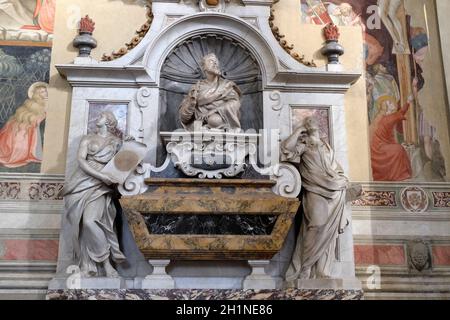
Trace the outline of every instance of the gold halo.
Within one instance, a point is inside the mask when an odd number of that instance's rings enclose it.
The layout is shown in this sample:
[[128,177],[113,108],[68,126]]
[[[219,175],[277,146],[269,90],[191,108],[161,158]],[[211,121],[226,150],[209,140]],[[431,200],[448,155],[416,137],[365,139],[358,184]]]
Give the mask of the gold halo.
[[28,90],[28,98],[31,99],[32,99],[34,93],[36,89],[36,88],[41,87],[45,87],[48,91],[48,84],[44,82],[36,82],[31,85]]
[[382,95],[384,96],[380,96],[376,101],[376,106],[378,110],[381,110],[381,105],[385,102],[390,101],[394,103],[394,105],[397,105],[398,103],[397,99],[394,96],[390,95]]

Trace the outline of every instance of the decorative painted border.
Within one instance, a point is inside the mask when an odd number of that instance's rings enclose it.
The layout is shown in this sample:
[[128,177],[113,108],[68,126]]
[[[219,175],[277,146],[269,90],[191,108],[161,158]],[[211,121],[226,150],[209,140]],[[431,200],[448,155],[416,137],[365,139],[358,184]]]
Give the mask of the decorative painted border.
[[391,207],[389,208],[397,207],[396,196],[396,191],[372,191],[364,190],[361,199],[356,200],[351,204],[356,207]]
[[21,192],[21,184],[17,182],[0,182],[0,200],[15,200],[19,199],[19,196]]
[[392,184],[384,183],[361,183],[363,186],[363,194],[361,199],[352,202],[352,206],[356,209],[365,207],[394,209],[395,208],[402,209],[407,212],[419,214],[431,211],[441,211],[450,207],[450,183],[417,183],[413,184],[405,183]]
[[10,174],[8,175],[0,175],[0,201],[16,200],[21,201],[21,200],[30,201],[62,200],[61,192],[64,185],[64,176],[49,175],[29,174],[19,175],[21,174]]
[[147,9],[147,21],[135,32],[136,34],[129,42],[124,45],[126,46],[121,48],[117,51],[113,51],[110,55],[103,54],[101,61],[112,61],[117,59],[125,55],[139,44],[149,31],[154,18],[152,10],[152,0],[147,0],[147,4],[145,6]]
[[62,195],[61,197],[60,192],[63,188],[64,184],[57,182],[48,182],[43,183],[37,182],[0,182],[0,200],[31,200],[35,201],[46,200],[62,200]]
[[434,192],[432,193],[433,197],[433,206],[436,208],[450,208],[450,192]]
[[[28,200],[32,201],[53,200],[62,200],[61,191],[64,185],[64,177],[46,176],[34,175],[37,177],[19,176],[15,178],[8,176],[7,177],[0,175],[0,200]],[[352,206],[356,208],[388,208],[392,209],[400,207],[409,212],[416,213],[426,212],[423,210],[418,211],[409,209],[407,203],[403,203],[402,198],[402,193],[410,187],[406,185],[394,185],[390,186],[391,190],[387,190],[387,186],[380,186],[376,184],[368,184],[363,186],[363,193],[361,198],[352,202]],[[429,185],[425,184],[420,186],[428,198],[430,205],[429,204],[426,211],[435,209],[440,210],[450,208],[450,192],[445,190],[450,190],[450,184]],[[386,190],[376,190],[384,187]]]

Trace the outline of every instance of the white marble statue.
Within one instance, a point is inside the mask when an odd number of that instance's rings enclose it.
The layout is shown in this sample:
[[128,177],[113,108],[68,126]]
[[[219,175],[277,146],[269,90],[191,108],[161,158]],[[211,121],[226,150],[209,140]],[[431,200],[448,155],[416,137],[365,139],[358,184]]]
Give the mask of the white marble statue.
[[286,275],[286,281],[311,279],[332,278],[332,266],[337,257],[336,252],[336,247],[339,236],[349,224],[345,211],[346,197],[346,190],[349,183],[340,166],[335,160],[334,152],[328,144],[320,138],[318,125],[314,118],[309,117],[304,120],[304,125],[297,129],[281,146],[282,160],[293,163],[297,165],[302,179],[303,195],[303,219],[295,250],[293,254],[292,261]]
[[189,131],[194,131],[194,123],[199,123],[201,127],[210,129],[231,130],[240,129],[240,106],[241,92],[235,83],[221,77],[221,72],[218,59],[215,54],[209,54],[202,58],[201,66],[206,78],[196,83],[191,89],[180,105],[179,112],[180,121],[185,129]]
[[66,220],[70,225],[71,234],[66,241],[72,241],[74,258],[77,262],[84,277],[101,276],[100,268],[102,265],[107,277],[118,277],[118,273],[112,265],[111,261],[118,263],[124,262],[126,258],[119,247],[119,243],[114,226],[116,215],[116,209],[113,202],[113,190],[112,186],[115,182],[112,178],[101,172],[107,163],[115,156],[122,144],[122,139],[118,137],[117,120],[112,112],[104,111],[96,122],[97,133],[84,136],[80,144],[77,158],[79,167],[68,181],[64,189],[64,194],[66,214]]

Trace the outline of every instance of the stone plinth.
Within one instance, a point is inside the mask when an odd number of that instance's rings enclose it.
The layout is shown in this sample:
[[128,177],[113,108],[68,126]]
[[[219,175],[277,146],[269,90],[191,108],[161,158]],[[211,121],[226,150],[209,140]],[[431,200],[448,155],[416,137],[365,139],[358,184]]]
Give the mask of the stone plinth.
[[125,279],[119,277],[115,278],[99,277],[89,277],[87,278],[79,276],[74,276],[67,278],[55,278],[50,281],[49,285],[49,289],[53,290],[61,288],[68,288],[68,290],[84,289],[101,290],[117,290],[122,289],[126,287],[125,283]]
[[299,290],[295,289],[283,290],[185,290],[174,289],[176,290],[49,290],[46,297],[47,300],[184,300],[267,300],[363,300],[363,290]]
[[327,290],[361,290],[362,286],[361,281],[356,278],[352,279],[300,279],[287,283],[287,288],[297,288],[301,290],[310,290],[314,289]]
[[267,260],[258,260],[254,261],[250,260],[251,261],[247,261],[252,268],[252,273],[246,277],[243,283],[243,290],[250,290],[277,289],[281,288],[282,282],[281,278],[277,279],[271,276],[266,273],[265,269],[271,262]]
[[147,259],[194,260],[270,260],[282,247],[300,203],[297,199],[290,199],[275,195],[272,191],[275,182],[270,180],[213,180],[191,179],[150,179],[145,182],[149,185],[148,192],[137,196],[124,197],[120,200],[122,208],[128,219],[132,233],[139,249]]
[[141,285],[143,289],[175,289],[175,284],[174,280],[171,276],[166,273],[166,267],[170,264],[170,260],[150,260],[149,262],[153,269],[153,274],[149,275],[144,278]]

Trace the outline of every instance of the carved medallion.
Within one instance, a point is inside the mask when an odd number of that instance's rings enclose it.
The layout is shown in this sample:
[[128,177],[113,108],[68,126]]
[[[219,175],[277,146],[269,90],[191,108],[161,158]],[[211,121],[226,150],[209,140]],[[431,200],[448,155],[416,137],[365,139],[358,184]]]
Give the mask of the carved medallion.
[[432,264],[431,255],[431,251],[429,243],[421,240],[416,240],[411,242],[407,244],[408,252],[408,263],[411,271],[415,271],[422,272],[429,270],[431,270]]

